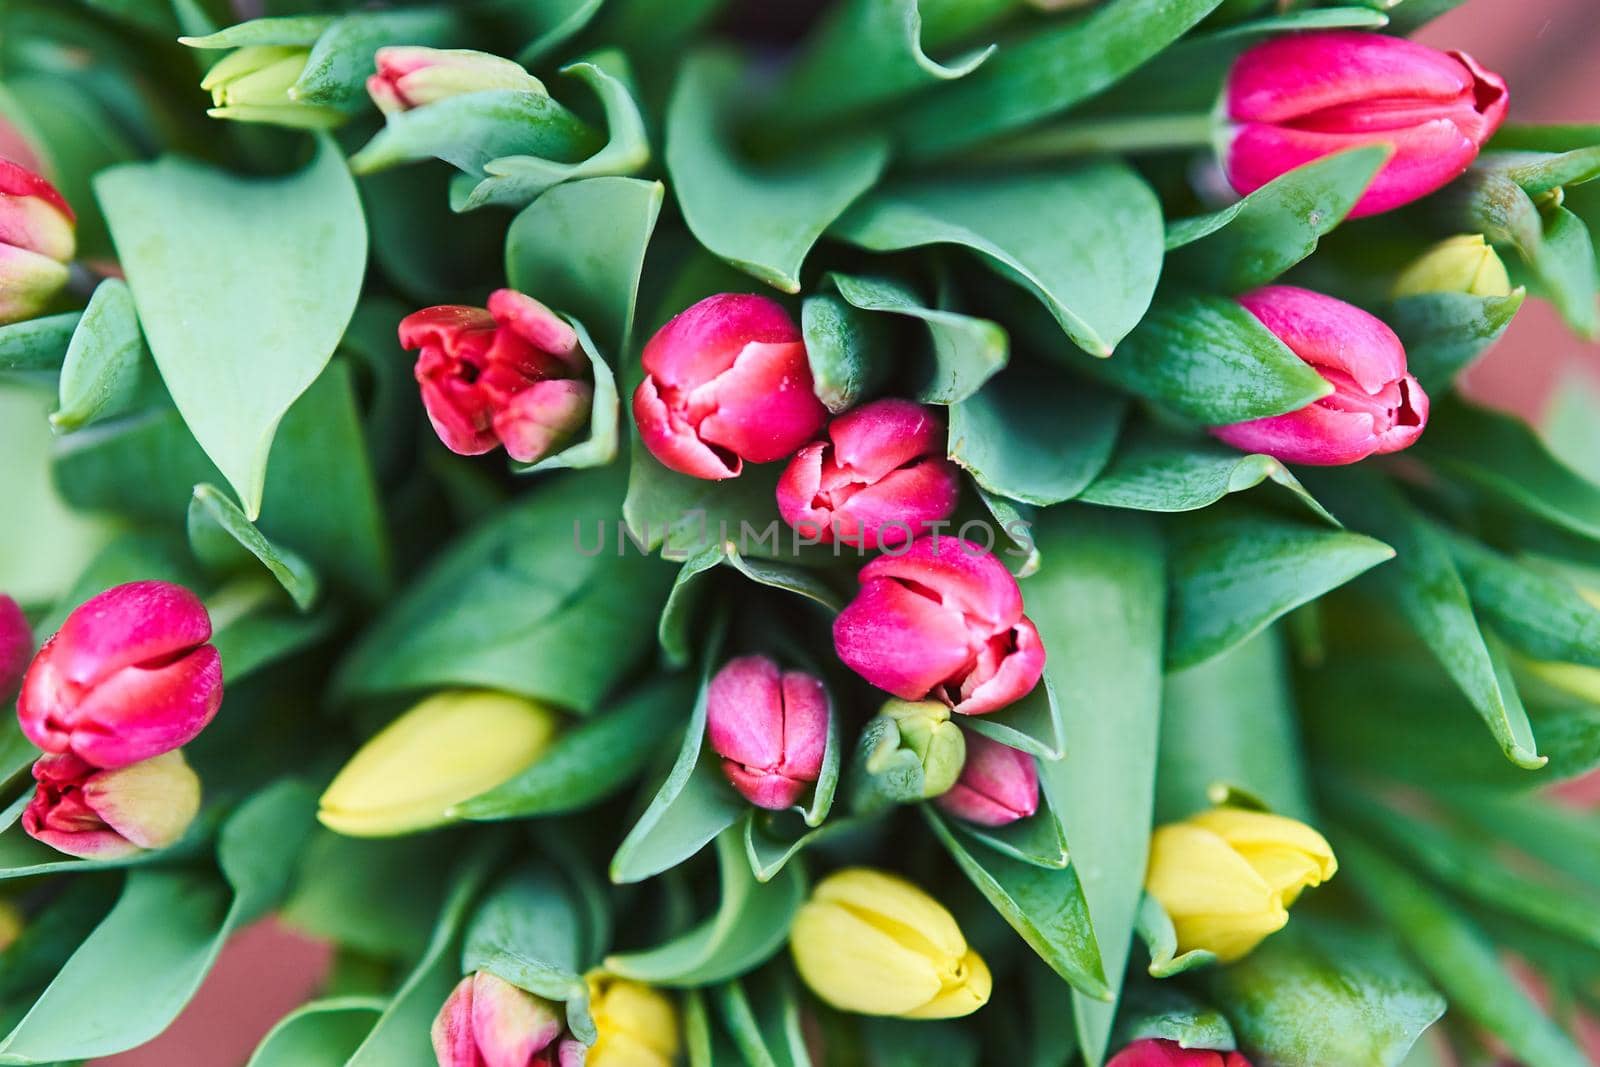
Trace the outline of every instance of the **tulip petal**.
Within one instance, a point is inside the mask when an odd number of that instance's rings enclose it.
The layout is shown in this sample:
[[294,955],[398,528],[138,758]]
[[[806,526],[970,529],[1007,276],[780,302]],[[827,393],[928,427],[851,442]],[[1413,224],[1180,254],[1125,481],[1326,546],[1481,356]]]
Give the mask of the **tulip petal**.
[[533,1056],[547,1048],[560,1035],[563,1025],[551,1004],[486,971],[479,971],[472,977],[471,1026],[478,1053],[486,1067],[527,1067]]
[[904,945],[866,918],[845,907],[814,900],[801,907],[792,924],[790,938],[796,967],[805,983],[822,999],[839,1009],[869,1015],[902,1015],[926,1004],[941,993],[941,984],[933,960]]
[[641,440],[651,454],[664,465],[677,472],[708,480],[719,480],[736,477],[743,471],[743,459],[725,450],[714,449],[701,440],[692,425],[671,410],[661,395],[655,379],[647,376],[634,393],[632,409]]
[[676,315],[655,333],[640,354],[645,373],[672,389],[688,391],[705,384],[728,369],[748,343],[783,345],[801,342],[803,336],[787,311],[773,299],[753,294],[718,294],[700,301]]
[[89,685],[128,666],[166,658],[209,641],[212,630],[209,615],[199,598],[183,587],[164,581],[137,581],[113,587],[85,602],[71,613],[51,641],[51,657],[62,677],[75,685]]
[[968,950],[959,963],[954,979],[946,982],[937,996],[922,1006],[902,1014],[906,1019],[939,1019],[963,1017],[983,1007],[990,999],[993,984],[991,974],[984,960],[974,951]]
[[787,343],[751,342],[745,345],[726,371],[694,392],[691,403],[711,408],[696,427],[702,440],[726,448],[752,463],[765,463],[787,458],[813,437],[827,418],[827,409],[816,396],[803,342]]
[[973,543],[958,538],[934,536],[919,538],[905,553],[881,556],[862,569],[860,579],[864,585],[874,579],[887,578],[914,584],[929,591],[940,603],[984,623],[988,628],[988,636],[1014,626],[1022,616],[1022,597],[1016,580],[999,560]]
[[33,638],[26,617],[15,600],[0,593],[0,702],[7,700],[17,689],[25,673],[33,651]]
[[147,849],[165,848],[177,842],[185,833],[199,811],[201,792],[200,780],[179,751],[171,751],[131,765],[90,775],[82,788],[85,801],[108,826],[134,845]]
[[100,767],[121,767],[177,748],[194,739],[216,715],[222,703],[222,666],[215,646],[205,645],[156,669],[130,665],[105,678],[80,699],[58,740],[88,761]]
[[833,634],[837,654],[846,665],[873,685],[905,700],[920,700],[968,664],[972,657],[968,628],[964,618],[895,580],[867,580],[857,597],[835,618]]
[[707,690],[707,724],[712,747],[719,755],[750,767],[768,769],[776,767],[784,756],[784,710],[779,667],[772,659],[758,654],[731,659],[713,678]]
[[1146,887],[1167,912],[1174,925],[1180,953],[1198,949],[1214,952],[1223,963],[1239,959],[1265,937],[1286,925],[1289,916],[1276,890],[1217,833],[1184,823],[1159,827],[1152,837]]
[[483,1061],[479,1056],[472,1029],[473,975],[468,975],[459,981],[436,1015],[430,1030],[431,1043],[438,1064],[442,1067],[482,1067]]

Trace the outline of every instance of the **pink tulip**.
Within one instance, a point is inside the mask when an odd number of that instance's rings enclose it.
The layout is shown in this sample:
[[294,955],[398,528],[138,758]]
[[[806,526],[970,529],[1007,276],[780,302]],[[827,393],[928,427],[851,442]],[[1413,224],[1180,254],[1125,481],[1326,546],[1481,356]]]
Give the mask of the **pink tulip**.
[[889,398],[875,401],[836,417],[827,427],[827,439],[807,445],[792,458],[777,486],[777,504],[785,522],[824,543],[838,541],[863,548],[896,547],[925,532],[926,524],[947,519],[955,510],[959,489],[958,469],[946,458],[944,422],[930,409],[904,399]]
[[462,306],[435,306],[412,313],[399,323],[399,343],[408,350],[421,350],[414,370],[426,412],[441,442],[460,455],[479,455],[503,444],[513,460],[532,464],[553,451],[588,421],[594,389],[583,379],[589,371],[574,329],[537,300],[512,290],[502,289],[491,294],[487,309]]
[[15,162],[0,158],[0,325],[38,316],[69,279],[68,265],[75,254],[75,214],[50,182]]
[[1238,192],[1248,193],[1296,167],[1353,146],[1382,143],[1393,146],[1394,155],[1379,172],[1349,215],[1359,217],[1387,211],[1432,193],[1463,173],[1506,116],[1508,97],[1505,81],[1460,52],[1444,53],[1401,37],[1345,30],[1298,33],[1272,38],[1243,53],[1234,64],[1224,95],[1230,129],[1223,165]]
[[974,732],[968,732],[966,739],[966,758],[960,777],[951,789],[938,798],[937,804],[949,814],[983,826],[999,827],[1033,815],[1038,810],[1039,790],[1037,767],[1032,757],[1023,752]]
[[783,671],[769,658],[758,654],[731,659],[712,680],[707,695],[708,730],[712,747],[722,758],[723,772],[737,791],[754,805],[777,811],[794,805],[820,774],[829,722],[829,704],[826,689],[817,678],[799,671]]
[[180,751],[173,751],[110,770],[96,768],[72,753],[45,755],[35,762],[32,773],[38,784],[35,795],[21,816],[23,828],[30,836],[62,852],[78,857],[105,860],[170,846],[181,838],[199,810],[200,782]]
[[1285,414],[1212,428],[1213,435],[1242,450],[1268,454],[1286,462],[1313,465],[1339,465],[1407,448],[1423,433],[1430,401],[1415,378],[1407,372],[1406,354],[1398,338],[1385,324],[1367,312],[1331,297],[1291,286],[1268,286],[1238,297],[1240,303],[1335,388],[1332,393],[1300,409]]
[[1030,693],[1042,674],[1046,654],[1033,623],[1023,615],[1022,597],[1015,579],[993,555],[969,541],[935,535],[918,538],[902,554],[882,556],[868,563],[859,574],[861,590],[834,622],[834,642],[840,659],[870,683],[905,700],[939,699],[961,714],[985,715]]
[[744,462],[764,463],[786,458],[810,440],[823,425],[828,411],[816,397],[801,331],[780,304],[759,295],[723,294],[704,299],[674,317],[653,336],[641,353],[645,377],[633,396],[633,412],[643,443],[660,462],[671,469],[700,478],[716,480],[739,476]]
[[24,614],[15,600],[0,593],[0,701],[8,700],[15,693],[24,675],[33,651],[32,633]]
[[386,114],[401,112],[467,93],[495,90],[524,90],[544,93],[543,84],[512,60],[484,52],[416,46],[388,46],[377,49],[374,59],[376,72],[366,80],[367,89],[375,104]]
[[167,752],[191,741],[217,713],[224,695],[219,652],[210,644],[211,624],[204,604],[185,588],[161,581],[140,581],[110,588],[76,608],[35,657],[24,678],[17,711],[25,736],[48,753],[72,753],[95,767],[121,767]]
[[1141,1039],[1125,1047],[1107,1063],[1106,1067],[1251,1067],[1249,1061],[1240,1053],[1198,1049],[1185,1049],[1175,1041],[1152,1039]]
[[525,991],[484,970],[462,978],[442,1006],[433,1023],[430,1036],[439,1067],[541,1067],[556,1064],[561,1044],[562,1016],[557,1006]]

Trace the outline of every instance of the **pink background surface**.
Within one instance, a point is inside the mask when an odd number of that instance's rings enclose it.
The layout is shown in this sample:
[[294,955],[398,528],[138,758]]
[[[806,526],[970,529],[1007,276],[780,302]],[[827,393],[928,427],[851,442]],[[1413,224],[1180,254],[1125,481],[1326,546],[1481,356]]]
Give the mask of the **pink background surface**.
[[[1512,120],[1600,122],[1600,9],[1594,0],[1473,0],[1430,26],[1420,38],[1438,47],[1464,50],[1504,75],[1512,88]],[[138,1050],[96,1061],[96,1067],[240,1067],[271,1023],[313,994],[329,964],[329,950],[268,919],[239,934],[225,950],[214,972],[187,1010],[161,1038]],[[1567,332],[1546,304],[1530,299],[1498,347],[1470,372],[1466,386],[1479,399],[1533,416],[1540,410],[1553,384],[1569,373],[1585,373],[1600,380],[1600,346],[1580,341]]]

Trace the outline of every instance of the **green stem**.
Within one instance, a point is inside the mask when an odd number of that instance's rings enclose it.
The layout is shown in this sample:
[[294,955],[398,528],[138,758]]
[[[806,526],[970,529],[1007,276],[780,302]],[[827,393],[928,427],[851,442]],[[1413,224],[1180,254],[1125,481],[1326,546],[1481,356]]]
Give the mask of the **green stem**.
[[992,143],[983,150],[984,162],[1019,162],[1042,161],[1074,156],[1167,151],[1205,146],[1211,144],[1215,122],[1210,114],[1154,115],[1082,119],[1031,130]]

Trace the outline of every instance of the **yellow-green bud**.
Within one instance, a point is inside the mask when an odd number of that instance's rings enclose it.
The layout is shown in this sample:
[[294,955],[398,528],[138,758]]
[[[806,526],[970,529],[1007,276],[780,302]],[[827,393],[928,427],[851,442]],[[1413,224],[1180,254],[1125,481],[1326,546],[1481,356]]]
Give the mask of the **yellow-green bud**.
[[336,108],[296,101],[291,91],[304,71],[311,51],[307,47],[259,45],[237,49],[211,67],[202,80],[201,88],[211,93],[214,105],[208,112],[211,117],[305,129],[328,129],[343,123],[347,116]]
[[1481,297],[1507,296],[1512,290],[1505,266],[1494,249],[1481,234],[1465,234],[1451,237],[1432,246],[1403,270],[1395,282],[1392,293],[1395,298],[1434,293],[1463,293]]

